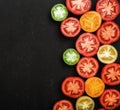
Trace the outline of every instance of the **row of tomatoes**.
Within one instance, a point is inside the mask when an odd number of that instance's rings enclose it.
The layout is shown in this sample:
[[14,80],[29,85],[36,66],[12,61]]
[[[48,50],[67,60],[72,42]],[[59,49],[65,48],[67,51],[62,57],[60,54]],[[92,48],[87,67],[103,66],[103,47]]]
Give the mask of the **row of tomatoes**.
[[[69,97],[73,98],[77,98],[75,106],[76,110],[94,110],[95,104],[94,100],[91,98],[99,98],[99,101],[101,105],[102,105],[104,109],[98,109],[101,110],[114,110],[119,107],[120,107],[120,92],[116,89],[114,89],[111,87],[120,85],[120,64],[114,62],[118,59],[118,54],[117,50],[112,44],[118,41],[120,36],[120,32],[119,27],[113,20],[117,18],[120,12],[120,6],[118,1],[116,0],[98,0],[96,4],[96,11],[88,11],[90,10],[92,5],[92,1],[90,0],[66,0],[66,6],[62,4],[57,4],[52,7],[51,11],[51,15],[54,21],[62,21],[60,27],[61,33],[65,36],[69,38],[77,37],[77,35],[81,32],[81,28],[84,32],[77,39],[75,45],[76,49],[72,48],[66,49],[63,54],[63,61],[68,65],[73,66],[71,65],[76,65],[76,70],[79,76],[70,76],[64,79],[62,84],[61,85],[62,90],[63,94]],[[74,110],[73,104],[70,101],[66,100],[61,100],[57,102],[53,105],[53,110]],[[99,64],[98,59],[101,63],[105,64],[101,72],[100,78],[96,76],[97,72],[98,74]],[[76,15],[80,15],[80,20],[74,17],[68,17],[68,11]],[[107,85],[112,86],[106,90],[105,85]],[[95,55],[97,55],[97,59],[94,58]],[[95,34],[91,32],[96,32],[96,34]],[[83,95],[86,94],[88,95]]]

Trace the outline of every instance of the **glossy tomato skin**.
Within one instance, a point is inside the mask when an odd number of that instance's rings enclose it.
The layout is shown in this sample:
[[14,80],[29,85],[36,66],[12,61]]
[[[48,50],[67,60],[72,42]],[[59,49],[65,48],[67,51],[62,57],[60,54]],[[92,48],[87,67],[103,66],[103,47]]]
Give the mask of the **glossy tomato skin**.
[[115,42],[119,39],[120,34],[119,27],[114,21],[107,21],[106,23],[105,21],[97,31],[97,36],[99,41],[103,44],[111,44]]
[[108,64],[104,66],[102,70],[101,77],[104,83],[110,86],[115,86],[120,84],[120,64],[114,63],[110,64]]
[[75,37],[80,33],[81,29],[80,23],[78,19],[73,17],[69,17],[63,21],[62,22],[60,27],[61,33],[65,36],[69,38],[71,38]]
[[115,19],[117,19],[115,18],[119,15],[120,9],[118,0],[98,0],[96,6],[96,11],[100,13],[103,20],[107,21],[111,21]]
[[84,78],[88,78],[92,77],[96,75],[98,71],[99,65],[98,61],[94,58],[92,57],[82,57],[77,64],[76,68],[77,72],[80,76]]
[[74,110],[73,104],[69,101],[67,100],[60,100],[56,102],[53,107],[53,110],[66,110],[64,109],[70,110]]
[[66,78],[65,78],[63,82],[62,83],[61,87],[63,94],[71,98],[77,98],[83,95],[85,88],[84,80],[82,78],[74,76],[70,76]]
[[91,57],[97,54],[100,44],[100,43],[97,37],[95,37],[97,36],[91,33],[84,33],[80,35],[76,41],[75,46],[77,51],[84,56],[89,57]]
[[92,1],[90,0],[81,0],[81,3],[80,0],[66,0],[66,6],[68,10],[72,13],[76,15],[80,15],[90,10],[91,9]]
[[118,90],[114,89],[106,89],[102,94],[99,99],[100,100],[100,104],[106,109],[104,110],[116,110],[120,105],[120,94]]

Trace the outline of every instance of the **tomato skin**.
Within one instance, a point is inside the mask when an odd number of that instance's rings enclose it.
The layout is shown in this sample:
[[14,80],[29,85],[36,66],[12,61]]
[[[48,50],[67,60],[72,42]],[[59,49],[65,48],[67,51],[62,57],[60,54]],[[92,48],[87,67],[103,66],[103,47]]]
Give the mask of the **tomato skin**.
[[[119,14],[120,13],[120,9],[118,0],[98,0],[96,6],[96,11],[100,13],[103,20],[107,21],[111,21],[115,19],[116,19],[116,18]],[[108,7],[109,9],[107,13],[107,11]]]
[[[104,83],[110,86],[115,86],[120,84],[120,64],[114,63],[110,64],[108,64],[104,66],[102,70],[101,77]],[[113,82],[112,79],[110,77],[113,77]],[[109,77],[108,79],[106,78]],[[115,76],[116,75],[118,76]],[[115,78],[116,78],[116,79],[115,80]]]
[[81,29],[80,23],[78,19],[73,17],[69,17],[63,21],[62,22],[60,27],[61,33],[65,36],[69,38],[71,38],[75,37],[80,33]]
[[[114,22],[112,21],[107,21],[106,23],[105,21],[97,31],[97,36],[99,41],[103,44],[111,44],[115,42],[119,39],[120,33],[118,25]],[[114,36],[112,35],[115,34]]]
[[[78,6],[76,6],[75,1],[77,2],[77,0],[66,0],[66,6],[68,10],[72,13],[76,15],[80,15],[88,11],[91,9],[91,6],[92,6],[92,1],[91,0],[83,0],[83,3],[84,5],[81,5],[79,4],[79,8],[81,8],[81,9],[77,9],[78,8]],[[74,2],[72,3],[72,2]],[[73,4],[74,3],[74,5]],[[84,5],[86,5],[84,6]],[[72,6],[73,6],[73,7]],[[83,6],[83,7],[82,7]],[[84,8],[84,9],[83,9]]]
[[74,108],[71,102],[67,100],[60,100],[56,102],[53,107],[53,110],[60,110],[58,109],[64,110],[64,107],[67,107],[68,110],[74,110]]
[[63,82],[62,83],[61,87],[62,91],[63,94],[71,98],[77,98],[83,95],[85,89],[84,80],[82,78],[74,76],[70,76],[66,78],[65,78]]
[[85,78],[89,78],[95,76],[98,71],[99,65],[98,61],[94,58],[92,57],[85,57],[81,58],[77,64],[76,68],[77,72],[81,77]]
[[118,90],[114,89],[106,89],[102,94],[99,99],[101,105],[107,110],[115,110],[116,108],[120,106],[120,94]]

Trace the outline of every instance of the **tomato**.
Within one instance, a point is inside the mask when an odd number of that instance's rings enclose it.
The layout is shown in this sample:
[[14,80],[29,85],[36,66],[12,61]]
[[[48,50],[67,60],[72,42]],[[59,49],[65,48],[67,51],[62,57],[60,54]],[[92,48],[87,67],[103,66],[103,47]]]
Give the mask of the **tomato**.
[[100,97],[100,102],[103,107],[108,110],[115,110],[119,105],[120,107],[120,94],[118,90],[114,89],[106,89]]
[[119,4],[118,0],[98,0],[96,6],[96,11],[100,13],[102,17],[103,20],[108,21],[113,20],[118,16],[120,11]]
[[96,98],[100,96],[103,92],[105,88],[105,85],[103,81],[98,77],[90,77],[92,78],[88,78],[85,82],[85,90],[86,94],[87,94],[91,97]]
[[104,66],[102,70],[101,77],[104,83],[111,86],[115,86],[120,84],[120,64],[114,63],[110,64],[108,64]]
[[89,78],[95,76],[98,71],[99,66],[98,62],[95,58],[89,57],[84,57],[82,58],[81,58],[76,67],[77,72],[81,77],[85,78]]
[[66,0],[66,5],[69,11],[73,13],[73,14],[80,15],[88,11],[89,10],[90,10],[92,3],[92,1],[90,0]]
[[53,110],[74,110],[74,108],[71,102],[67,100],[60,100],[56,102],[53,107]]
[[80,33],[81,28],[80,23],[78,19],[73,17],[70,17],[66,19],[62,22],[60,27],[61,31],[62,34],[67,37],[72,38],[76,36]]
[[76,45],[75,43],[76,49],[77,51],[84,56],[92,56],[96,55],[97,52],[99,48],[100,44],[97,38],[94,34],[90,33],[84,33],[80,35],[76,41]]
[[97,110],[106,110],[104,108],[100,108]]
[[77,62],[78,62],[80,58],[80,54],[73,48],[69,48],[65,50],[63,54],[63,60],[67,65],[71,66],[77,64]]
[[94,32],[100,27],[102,20],[102,19],[99,13],[95,11],[89,11],[87,12],[80,17],[80,24],[82,29],[87,32]]
[[115,42],[119,39],[120,33],[118,25],[114,22],[112,21],[106,21],[108,22],[104,22],[100,28],[99,28],[97,32],[97,36],[99,40],[102,44],[111,44]]
[[51,16],[53,20],[58,21],[62,21],[67,18],[68,14],[68,11],[65,5],[61,4],[56,4],[52,7],[51,12]]
[[62,83],[62,86],[61,86],[63,94],[69,97],[73,98],[77,98],[83,95],[84,91],[84,83],[83,79],[82,79],[79,77],[74,76],[70,76],[65,79],[64,80]]
[[94,100],[88,96],[82,96],[78,98],[76,102],[76,110],[94,110],[95,104]]

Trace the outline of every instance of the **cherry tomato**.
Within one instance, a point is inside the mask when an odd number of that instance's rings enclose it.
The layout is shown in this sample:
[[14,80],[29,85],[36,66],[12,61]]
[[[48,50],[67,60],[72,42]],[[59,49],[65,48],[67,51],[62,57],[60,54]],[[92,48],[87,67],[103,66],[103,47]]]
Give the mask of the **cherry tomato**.
[[69,97],[73,98],[77,98],[83,95],[84,91],[84,83],[83,79],[79,78],[81,77],[70,76],[68,77],[62,82],[62,86],[61,86],[63,94]]
[[90,0],[66,0],[66,5],[69,11],[73,13],[73,14],[80,15],[88,11],[89,10],[90,10],[92,3],[92,1]]
[[61,27],[61,31],[63,35],[70,38],[75,37],[80,33],[81,28],[80,23],[78,19],[73,17],[70,17],[66,19],[61,23],[60,29]]
[[118,25],[114,22],[112,21],[107,21],[109,22],[104,22],[100,28],[99,28],[97,32],[97,36],[99,40],[102,44],[111,44],[115,42],[119,39],[120,33]]
[[96,11],[100,13],[102,17],[103,20],[108,21],[113,20],[119,15],[120,11],[119,3],[118,0],[98,0],[96,6]]
[[102,70],[101,77],[104,83],[111,86],[115,86],[120,84],[120,64],[114,63],[110,64],[108,64],[104,66]]
[[74,108],[71,102],[67,100],[60,100],[56,102],[53,107],[53,110],[74,110]]
[[97,52],[99,48],[100,44],[97,38],[94,34],[90,33],[85,33],[81,34],[78,38],[76,42],[76,46],[75,44],[76,48],[76,50],[81,54],[84,56],[92,56],[96,55]]
[[100,97],[100,102],[103,107],[107,110],[115,110],[119,105],[120,107],[120,94],[118,90],[114,89],[106,89]]
[[84,57],[80,59],[76,67],[77,72],[81,77],[85,78],[89,78],[95,76],[98,71],[99,66],[98,62],[95,58],[89,57]]

